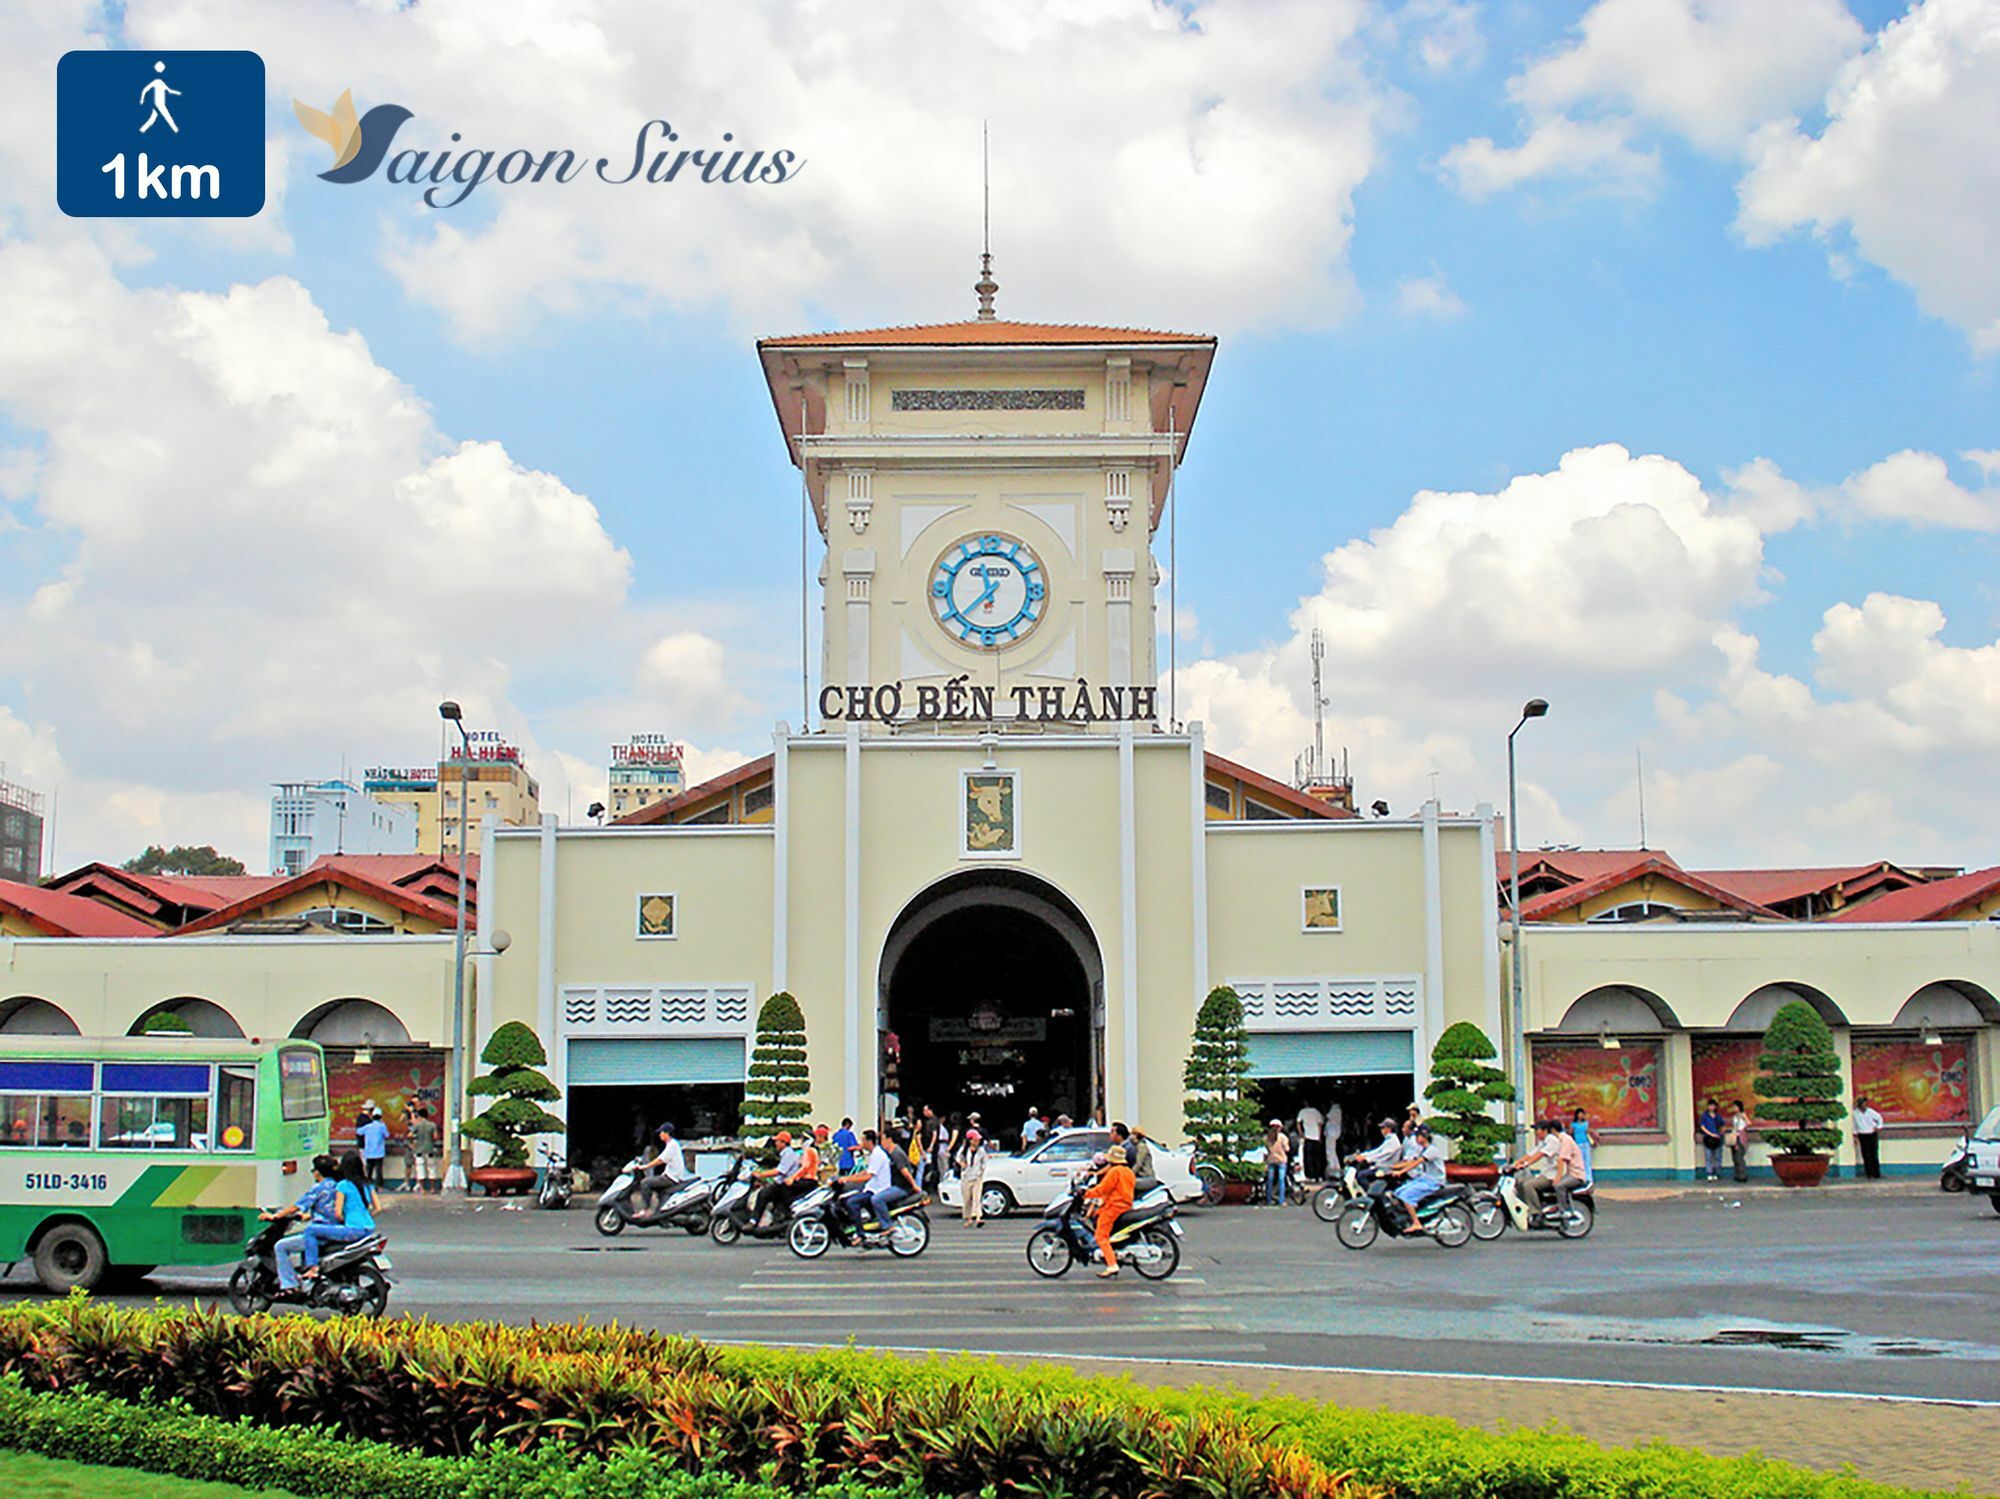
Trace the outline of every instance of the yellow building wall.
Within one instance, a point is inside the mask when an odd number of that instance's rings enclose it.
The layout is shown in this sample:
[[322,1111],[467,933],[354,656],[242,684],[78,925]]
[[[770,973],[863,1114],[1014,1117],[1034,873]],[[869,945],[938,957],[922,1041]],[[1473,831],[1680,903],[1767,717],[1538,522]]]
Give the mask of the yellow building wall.
[[[1601,987],[1622,986],[1647,991],[1668,1006],[1680,1028],[1666,1031],[1660,1113],[1665,1140],[1656,1144],[1610,1144],[1599,1159],[1607,1170],[1693,1170],[1692,1033],[1722,1031],[1740,1002],[1767,984],[1813,989],[1829,997],[1855,1030],[1892,1026],[1907,1000],[1931,983],[1965,981],[2000,996],[2000,925],[1925,923],[1895,925],[1804,923],[1704,926],[1651,923],[1591,927],[1531,926],[1526,933],[1526,996],[1529,1036],[1556,1031],[1569,1007]],[[1972,1054],[1973,1117],[2000,1100],[2000,1047],[1990,1024],[1976,1035]],[[1883,1137],[1883,1160],[1893,1166],[1940,1162],[1947,1142],[1930,1133],[1901,1133],[1892,1129]],[[1856,1160],[1850,1138],[1836,1158],[1849,1167]],[[1850,1029],[1836,1026],[1836,1042],[1846,1056]]]
[[1623,906],[1640,902],[1655,902],[1693,911],[1710,911],[1724,909],[1721,901],[1662,875],[1648,874],[1601,893],[1547,918],[1548,924],[1580,924]]
[[286,1037],[311,1011],[330,1001],[349,998],[369,999],[396,1014],[416,1044],[448,1045],[452,942],[447,936],[218,937],[102,939],[74,938],[0,941],[0,1000],[30,995],[64,1010],[87,1036],[123,1036],[150,1007],[185,996],[206,999],[228,1011],[249,1037]]
[[11,912],[0,912],[0,936],[32,938],[42,934],[37,929],[23,918]]
[[446,929],[441,923],[411,914],[388,902],[365,892],[356,891],[335,883],[327,883],[291,893],[258,908],[254,914],[259,919],[299,915],[329,908],[358,910],[390,924],[398,932],[427,935]]

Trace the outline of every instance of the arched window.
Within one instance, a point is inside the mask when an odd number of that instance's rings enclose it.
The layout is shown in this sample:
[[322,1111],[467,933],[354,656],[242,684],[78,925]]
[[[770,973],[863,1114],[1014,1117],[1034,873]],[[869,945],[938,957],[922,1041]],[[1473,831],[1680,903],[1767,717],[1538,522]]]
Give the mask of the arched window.
[[412,1041],[408,1030],[392,1011],[372,1001],[359,998],[344,998],[319,1006],[305,1015],[291,1033],[294,1038],[314,1041],[326,1047],[406,1045]]
[[137,1018],[127,1034],[136,1036],[144,1033],[146,1024],[154,1015],[164,1013],[174,1015],[185,1021],[194,1035],[211,1038],[241,1039],[246,1033],[226,1009],[204,998],[189,996],[182,996],[154,1005]]
[[1590,917],[1588,921],[1593,924],[1625,923],[1677,918],[1685,913],[1683,908],[1662,902],[1641,900],[1624,904]]
[[302,913],[306,920],[347,932],[366,935],[390,934],[396,930],[393,924],[368,912],[354,908],[336,907],[311,908]]
[[71,1036],[81,1034],[80,1028],[65,1011],[48,1001],[32,996],[14,996],[0,1004],[0,1034],[27,1035],[56,1035]]

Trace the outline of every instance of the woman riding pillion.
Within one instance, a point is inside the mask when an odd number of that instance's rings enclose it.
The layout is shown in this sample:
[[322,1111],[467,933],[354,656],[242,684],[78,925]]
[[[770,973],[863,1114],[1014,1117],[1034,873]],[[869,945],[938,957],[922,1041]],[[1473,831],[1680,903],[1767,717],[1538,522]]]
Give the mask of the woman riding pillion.
[[371,1213],[375,1203],[374,1190],[368,1181],[362,1160],[358,1152],[348,1152],[340,1161],[336,1196],[333,1201],[334,1222],[308,1224],[304,1233],[303,1255],[305,1266],[302,1279],[316,1279],[322,1250],[325,1245],[351,1243],[373,1234],[377,1229]]
[[1136,1179],[1127,1164],[1123,1146],[1113,1145],[1106,1154],[1106,1166],[1086,1190],[1085,1203],[1096,1207],[1095,1237],[1103,1263],[1097,1274],[1099,1278],[1114,1278],[1119,1272],[1117,1257],[1111,1238],[1112,1229],[1120,1216],[1132,1209],[1135,1198]]

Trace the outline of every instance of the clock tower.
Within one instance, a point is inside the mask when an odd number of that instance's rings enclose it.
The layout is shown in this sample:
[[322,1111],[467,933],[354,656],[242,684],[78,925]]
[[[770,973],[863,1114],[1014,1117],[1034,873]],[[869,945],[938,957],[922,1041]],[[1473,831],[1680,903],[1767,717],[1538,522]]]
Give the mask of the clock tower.
[[816,708],[824,724],[860,719],[871,733],[1032,724],[1069,732],[1160,722],[1155,617],[1160,570],[1151,552],[1216,348],[1211,336],[1136,329],[1012,322],[993,317],[990,276],[982,279],[980,316],[964,322],[770,338],[757,345],[779,419],[827,553],[821,574],[824,646]]

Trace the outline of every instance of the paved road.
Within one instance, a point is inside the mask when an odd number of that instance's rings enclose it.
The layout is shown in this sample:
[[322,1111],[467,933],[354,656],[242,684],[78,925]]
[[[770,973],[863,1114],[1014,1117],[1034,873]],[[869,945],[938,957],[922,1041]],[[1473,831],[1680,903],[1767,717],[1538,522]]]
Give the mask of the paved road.
[[[462,1203],[396,1202],[385,1218],[399,1279],[393,1309],[447,1318],[591,1316],[723,1339],[825,1343],[1246,1364],[1548,1377],[2000,1401],[2000,1220],[1982,1200],[1928,1193],[1727,1193],[1605,1205],[1595,1235],[1574,1245],[1540,1234],[1447,1250],[1425,1240],[1347,1252],[1304,1210],[1232,1209],[1187,1212],[1182,1271],[1157,1286],[1126,1275],[1105,1285],[1077,1271],[1053,1285],[1033,1278],[1022,1253],[1032,1220],[1019,1217],[969,1231],[941,1212],[931,1250],[914,1262],[835,1250],[818,1262],[801,1262],[776,1241],[725,1249],[679,1234],[636,1230],[606,1241],[581,1208],[560,1215]],[[214,1293],[221,1274],[162,1272],[154,1287],[167,1295]],[[0,1280],[0,1298],[35,1294],[26,1269]]]

